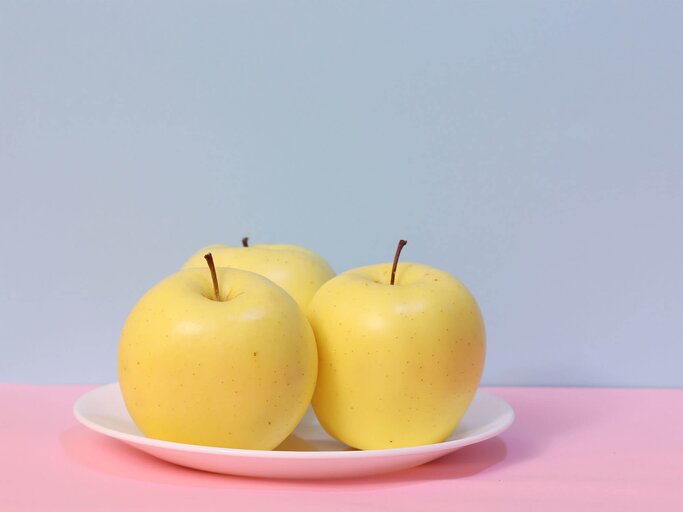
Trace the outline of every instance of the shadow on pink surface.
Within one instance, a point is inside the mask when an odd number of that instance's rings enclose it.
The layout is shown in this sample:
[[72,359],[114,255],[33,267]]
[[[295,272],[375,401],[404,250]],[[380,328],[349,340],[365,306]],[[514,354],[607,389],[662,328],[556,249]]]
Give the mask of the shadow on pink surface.
[[175,465],[139,451],[120,442],[97,435],[80,426],[74,426],[63,432],[60,439],[68,459],[93,471],[127,479],[193,487],[224,487],[229,484],[231,488],[238,486],[251,487],[280,485],[284,486],[315,485],[321,488],[383,486],[402,485],[429,480],[447,480],[471,477],[505,462],[509,452],[503,439],[497,438],[464,448],[452,454],[424,465],[402,471],[369,477],[334,480],[270,480],[215,474]]

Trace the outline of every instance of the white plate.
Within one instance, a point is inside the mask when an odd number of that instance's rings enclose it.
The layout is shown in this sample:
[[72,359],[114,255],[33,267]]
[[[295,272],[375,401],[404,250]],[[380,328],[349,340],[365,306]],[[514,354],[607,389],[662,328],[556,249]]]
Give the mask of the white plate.
[[72,408],[78,421],[94,431],[119,440],[161,459],[184,466],[219,473],[257,477],[280,478],[332,478],[355,477],[381,473],[413,467],[441,457],[466,446],[494,437],[509,427],[514,418],[514,411],[504,400],[486,391],[479,390],[460,424],[450,437],[442,443],[395,449],[356,451],[331,438],[321,427],[310,409],[292,435],[274,451],[221,448],[178,443],[145,437],[131,419],[124,404],[118,383],[113,383],[93,390],[80,397]]

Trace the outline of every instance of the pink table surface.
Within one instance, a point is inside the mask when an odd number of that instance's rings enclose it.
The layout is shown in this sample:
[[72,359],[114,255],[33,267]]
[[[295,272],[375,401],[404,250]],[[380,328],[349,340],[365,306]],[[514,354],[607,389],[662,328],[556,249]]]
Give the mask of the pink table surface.
[[371,478],[330,481],[285,481],[253,479],[206,473],[169,464],[87,430],[76,422],[71,413],[72,403],[91,386],[36,386],[0,384],[0,512],[56,510],[82,511],[183,510],[259,510],[298,511],[443,510],[512,511],[547,510],[683,511],[683,389],[491,388],[515,407],[517,418],[512,427],[500,437],[469,447],[421,467]]

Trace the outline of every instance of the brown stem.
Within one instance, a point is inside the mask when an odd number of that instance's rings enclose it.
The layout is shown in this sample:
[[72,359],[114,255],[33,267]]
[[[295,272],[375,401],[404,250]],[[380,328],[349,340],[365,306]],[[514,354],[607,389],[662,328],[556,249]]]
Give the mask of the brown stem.
[[390,285],[394,285],[395,281],[395,277],[398,261],[403,247],[407,244],[407,240],[400,240],[398,243],[393,262],[391,276]]
[[215,297],[215,301],[221,301],[219,288],[216,270],[212,255],[211,253],[207,253],[204,257],[209,267],[212,279]]
[[242,238],[242,243],[243,247],[248,247],[249,245],[248,246],[249,237],[246,237]]

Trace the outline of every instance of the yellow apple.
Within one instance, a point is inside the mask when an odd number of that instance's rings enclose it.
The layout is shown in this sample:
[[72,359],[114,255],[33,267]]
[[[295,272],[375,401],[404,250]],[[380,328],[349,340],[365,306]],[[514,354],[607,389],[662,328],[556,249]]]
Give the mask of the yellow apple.
[[315,412],[325,430],[340,441],[358,449],[382,449],[437,443],[447,438],[456,427],[474,396],[482,374],[485,352],[485,334],[482,316],[475,300],[462,283],[447,272],[422,264],[402,263],[396,267],[401,244],[396,255],[393,273],[391,263],[362,267],[342,273],[322,286],[311,301],[308,314],[318,344],[319,360],[319,376],[313,402]]
[[206,267],[184,269],[166,278],[146,293],[133,309],[124,326],[120,341],[118,361],[120,384],[126,406],[137,426],[149,437],[191,444],[250,449],[273,449],[291,433],[305,413],[313,394],[317,373],[317,352],[312,330],[302,311],[289,295],[268,279],[248,271],[221,268],[210,271]]
[[288,292],[304,310],[319,287],[336,274],[324,259],[316,253],[301,246],[276,244],[272,245],[258,245],[248,246],[246,237],[243,241],[243,247],[237,247],[218,244],[205,247],[196,253],[184,264],[183,268],[204,267],[203,255],[210,251],[213,255],[216,266],[236,268],[251,271],[262,275],[268,278]]

